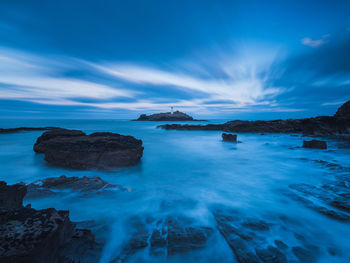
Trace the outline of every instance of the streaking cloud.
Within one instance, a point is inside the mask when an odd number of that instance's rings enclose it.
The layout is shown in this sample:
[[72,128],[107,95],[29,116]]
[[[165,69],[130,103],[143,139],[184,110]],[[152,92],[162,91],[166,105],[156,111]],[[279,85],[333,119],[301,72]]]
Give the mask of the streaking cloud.
[[101,100],[122,97],[132,97],[132,92],[125,90],[112,87],[99,83],[82,79],[62,76],[61,71],[72,66],[72,60],[65,60],[62,64],[58,61],[64,61],[63,58],[56,60],[51,60],[25,53],[6,50],[5,52],[2,48],[1,53],[6,55],[0,55],[0,99],[8,99],[28,101],[39,101],[44,104],[54,101],[58,102],[76,98],[84,98]]
[[[188,63],[184,63],[184,66],[171,66],[177,70],[168,70],[151,67],[142,66],[136,63],[95,63],[64,57],[46,58],[18,51],[8,50],[0,58],[0,99],[18,100],[50,105],[83,106],[108,109],[147,110],[165,110],[171,106],[184,107],[188,109],[201,108],[202,110],[216,107],[231,108],[243,108],[249,105],[268,105],[270,100],[281,92],[280,88],[266,86],[268,67],[261,67],[261,63],[254,63],[246,57],[249,64],[233,58],[227,62],[213,60],[215,71],[220,73],[220,78],[204,67],[199,70],[203,73],[198,74],[198,69],[202,66],[188,67]],[[160,102],[160,98],[164,97],[168,88],[191,92],[192,95],[185,99],[174,96],[170,102],[168,97],[166,102]],[[92,75],[98,75],[99,81],[88,80],[85,75],[72,77],[68,72],[80,70],[83,68]],[[143,97],[148,93],[147,86],[159,91],[152,97]],[[131,98],[127,103],[122,98]],[[196,62],[190,61],[192,65]],[[142,89],[137,88],[142,85]]]

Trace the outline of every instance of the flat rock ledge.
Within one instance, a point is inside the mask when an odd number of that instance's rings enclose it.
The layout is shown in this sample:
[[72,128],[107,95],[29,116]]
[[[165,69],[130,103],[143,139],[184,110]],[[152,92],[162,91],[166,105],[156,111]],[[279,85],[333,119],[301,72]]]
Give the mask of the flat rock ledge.
[[47,131],[55,129],[61,129],[57,127],[18,127],[16,128],[0,128],[0,134],[4,134],[17,133],[22,132],[39,131]]
[[33,209],[28,204],[25,208],[22,203],[24,197],[27,191],[27,187],[23,184],[8,185],[3,181],[0,182],[0,262],[5,263],[31,263],[72,262],[71,257],[66,257],[61,253],[61,249],[66,246],[70,246],[74,249],[71,255],[75,255],[74,248],[76,243],[80,243],[80,251],[76,253],[81,253],[85,249],[91,249],[94,244],[94,238],[92,234],[89,230],[77,229],[74,223],[69,220],[69,211],[59,211],[53,208],[38,210]]
[[67,190],[78,193],[80,197],[83,196],[90,196],[91,194],[104,193],[108,193],[114,191],[124,191],[126,192],[131,190],[120,186],[108,183],[99,177],[97,176],[89,177],[85,176],[81,177],[68,177],[64,175],[57,177],[51,177],[39,180],[36,181],[27,185],[28,189],[27,193],[25,197],[27,199],[39,198],[46,197],[54,196],[61,193],[67,193]]
[[56,129],[44,133],[38,138],[33,148],[36,153],[41,153],[45,154],[45,159],[48,163],[74,169],[79,169],[83,170],[92,169],[108,169],[135,165],[139,162],[142,156],[143,152],[142,140],[139,140],[131,136],[126,136],[109,132],[98,132],[88,135],[79,130]]

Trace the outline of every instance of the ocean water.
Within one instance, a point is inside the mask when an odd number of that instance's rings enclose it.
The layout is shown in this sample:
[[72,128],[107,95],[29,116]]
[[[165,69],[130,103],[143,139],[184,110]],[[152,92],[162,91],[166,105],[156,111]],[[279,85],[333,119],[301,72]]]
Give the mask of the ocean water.
[[[193,219],[196,224],[215,228],[216,223],[211,211],[213,207],[222,206],[236,209],[244,216],[270,221],[282,226],[281,230],[266,234],[267,239],[278,239],[291,245],[301,240],[318,248],[317,262],[350,262],[350,224],[341,222],[322,215],[285,195],[291,184],[307,184],[317,186],[340,175],[350,176],[348,171],[333,169],[317,161],[321,160],[349,168],[350,150],[339,141],[328,140],[328,150],[313,150],[300,148],[304,137],[281,134],[238,134],[239,143],[229,143],[221,141],[221,132],[213,131],[168,131],[156,128],[161,122],[136,122],[125,120],[0,120],[2,128],[25,126],[33,127],[46,126],[55,126],[72,129],[80,129],[87,133],[99,131],[108,131],[133,136],[142,140],[145,150],[141,161],[137,166],[110,171],[77,171],[49,165],[43,159],[43,155],[35,154],[32,148],[37,138],[42,132],[26,132],[10,134],[0,134],[0,179],[10,184],[21,182],[29,183],[43,178],[63,175],[70,176],[98,176],[108,182],[126,187],[130,191],[120,191],[107,195],[99,194],[87,196],[81,196],[71,193],[48,198],[25,200],[37,209],[52,207],[70,211],[70,218],[93,230],[98,238],[105,243],[99,262],[109,262],[121,254],[130,235],[127,229],[128,221],[132,216],[162,218],[169,214],[182,215]],[[171,262],[235,262],[235,256],[217,230],[207,243],[206,248],[166,259]],[[129,258],[127,262],[163,262],[165,258],[153,258],[145,251]],[[337,252],[330,253],[330,247]],[[217,120],[211,122],[224,122]]]

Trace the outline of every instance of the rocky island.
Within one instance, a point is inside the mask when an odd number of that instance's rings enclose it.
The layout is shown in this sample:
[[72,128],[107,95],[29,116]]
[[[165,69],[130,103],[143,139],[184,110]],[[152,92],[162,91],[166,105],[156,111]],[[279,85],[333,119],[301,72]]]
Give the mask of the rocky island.
[[106,132],[98,132],[88,135],[79,130],[56,129],[44,133],[38,138],[33,148],[36,153],[41,153],[45,154],[45,160],[49,163],[75,169],[105,169],[128,166],[134,165],[138,163],[142,157],[143,151],[142,141],[130,136],[126,136],[114,133]]
[[340,107],[334,116],[321,116],[310,118],[281,120],[261,121],[249,121],[235,120],[220,124],[195,125],[168,124],[157,126],[167,130],[215,130],[227,132],[254,133],[301,133],[307,135],[315,135],[324,136],[328,135],[349,134],[350,132],[350,100]]
[[197,121],[192,117],[185,113],[178,111],[174,111],[176,112],[170,112],[153,114],[149,115],[143,114],[140,115],[138,119],[134,120],[137,121]]

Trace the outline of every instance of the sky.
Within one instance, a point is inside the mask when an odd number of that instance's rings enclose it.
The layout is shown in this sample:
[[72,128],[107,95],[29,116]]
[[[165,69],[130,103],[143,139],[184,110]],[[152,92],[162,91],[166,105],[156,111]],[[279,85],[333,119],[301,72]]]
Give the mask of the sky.
[[169,111],[171,106],[199,118],[226,119],[272,119],[332,115],[341,104],[350,99],[350,0],[265,0],[230,0],[175,0],[127,0],[59,0],[0,0],[0,118],[104,118],[123,119],[134,118],[141,114]]

